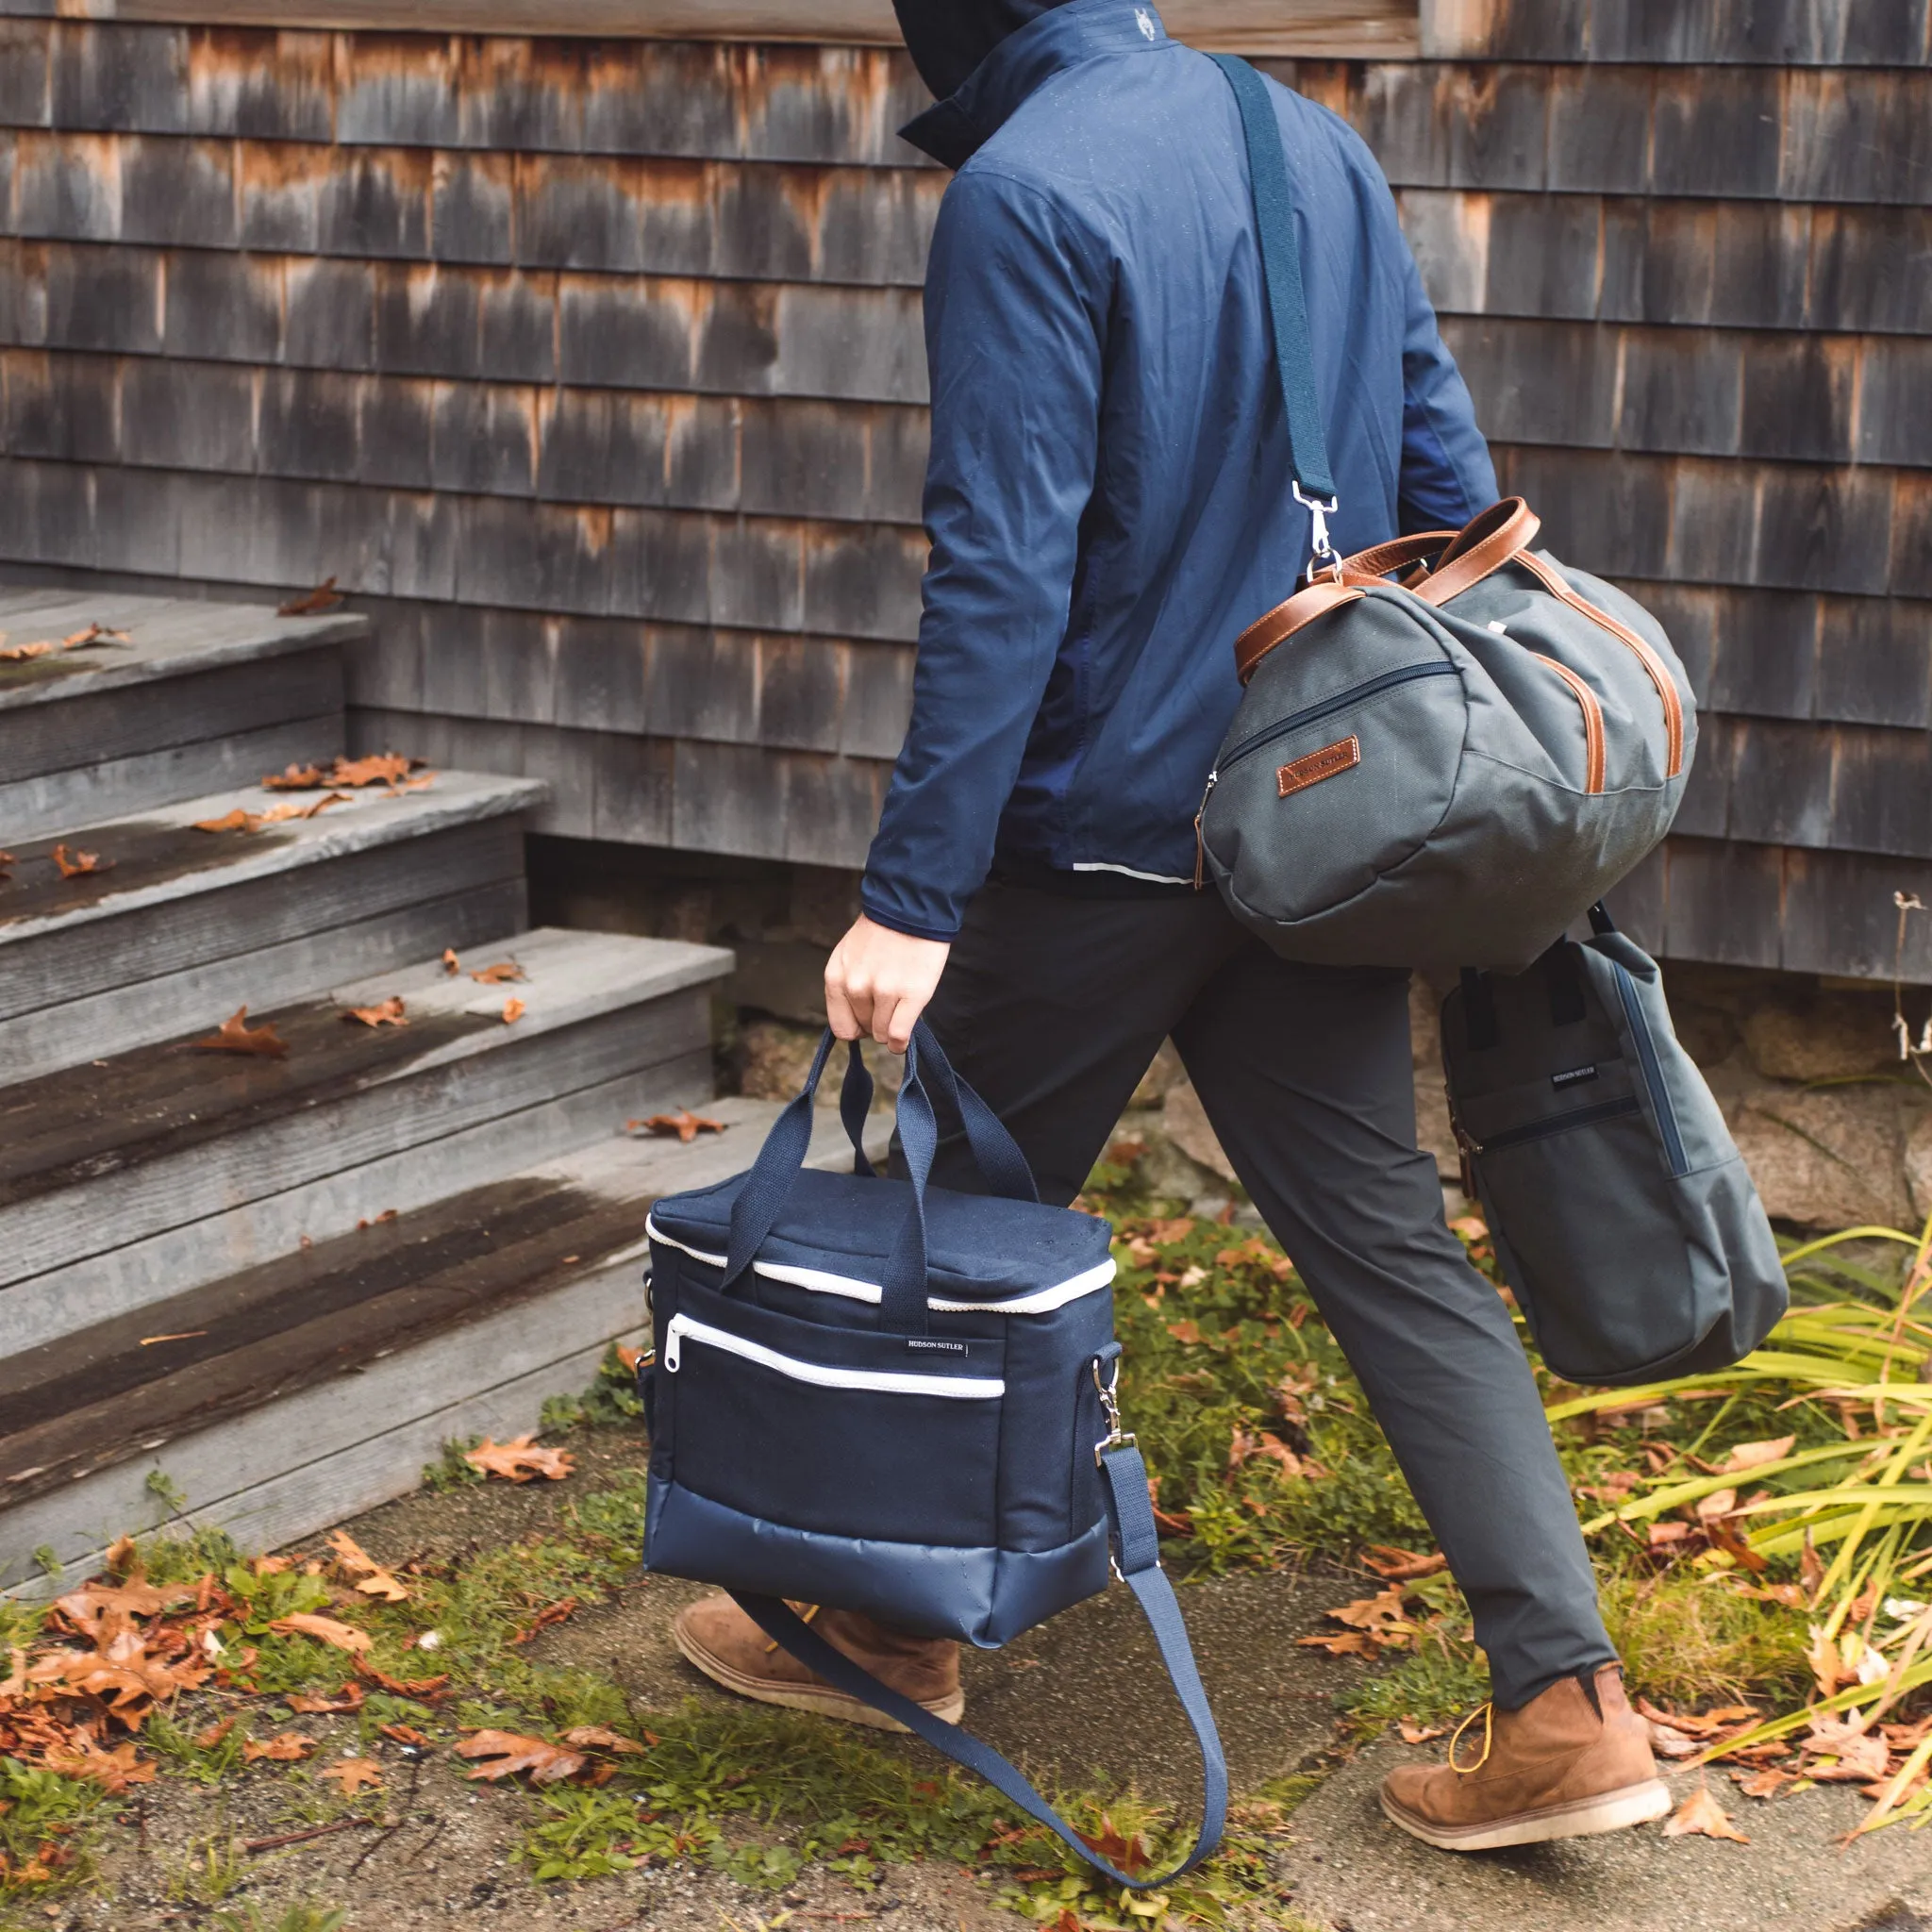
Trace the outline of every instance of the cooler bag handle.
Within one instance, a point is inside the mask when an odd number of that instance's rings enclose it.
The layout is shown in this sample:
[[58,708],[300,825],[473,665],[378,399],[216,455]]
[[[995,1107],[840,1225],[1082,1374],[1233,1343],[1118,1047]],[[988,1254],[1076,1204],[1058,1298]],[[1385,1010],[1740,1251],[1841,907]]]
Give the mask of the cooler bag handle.
[[828,1642],[779,1598],[731,1592],[738,1606],[799,1662],[836,1687],[897,1720],[948,1757],[981,1776],[1110,1880],[1139,1892],[1159,1889],[1192,1869],[1218,1848],[1224,1824],[1228,1790],[1226,1766],[1213,1716],[1196,1667],[1179,1604],[1159,1561],[1145,1465],[1130,1437],[1100,1446],[1096,1456],[1102,1473],[1116,1571],[1133,1591],[1158,1644],[1164,1666],[1197,1741],[1204,1772],[1204,1816],[1193,1846],[1185,1860],[1159,1877],[1131,1876],[1110,1862],[1065,1823],[1019,1771],[983,1741],[883,1684]]
[[[922,1020],[908,1043],[897,1110],[898,1129],[912,1187],[912,1201],[885,1268],[881,1301],[881,1324],[896,1333],[924,1334],[928,1324],[924,1198],[938,1141],[938,1123],[926,1080],[958,1113],[976,1162],[996,1194],[1037,1202],[1038,1193],[1025,1158],[990,1107],[953,1072],[936,1038]],[[802,1090],[774,1123],[734,1203],[721,1292],[728,1293],[748,1270],[775,1224],[809,1148],[814,1097],[835,1039],[827,1027]],[[841,1094],[841,1116],[858,1147],[873,1087],[855,1041]],[[860,1148],[856,1171],[871,1172]]]
[[1339,508],[1315,378],[1299,247],[1280,127],[1265,81],[1252,66],[1235,55],[1211,55],[1235,93],[1242,124],[1249,164],[1261,261],[1290,438],[1294,498],[1309,508],[1312,520],[1310,578],[1318,569],[1339,578],[1341,561],[1330,541],[1326,520]]

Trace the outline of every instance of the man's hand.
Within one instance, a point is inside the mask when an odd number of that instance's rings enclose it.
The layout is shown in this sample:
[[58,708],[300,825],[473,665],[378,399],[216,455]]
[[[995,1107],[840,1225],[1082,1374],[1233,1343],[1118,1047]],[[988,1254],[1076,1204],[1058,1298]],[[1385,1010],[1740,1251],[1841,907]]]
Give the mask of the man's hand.
[[906,1052],[913,1029],[936,990],[950,955],[950,944],[901,934],[861,916],[831,953],[824,974],[827,1020],[838,1039],[851,1041],[869,1036],[896,1053]]

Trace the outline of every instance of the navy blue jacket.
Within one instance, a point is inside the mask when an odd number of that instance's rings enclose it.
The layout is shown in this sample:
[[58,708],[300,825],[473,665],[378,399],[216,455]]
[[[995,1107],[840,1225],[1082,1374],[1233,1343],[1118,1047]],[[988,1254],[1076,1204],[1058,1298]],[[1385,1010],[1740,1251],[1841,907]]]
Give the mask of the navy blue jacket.
[[[931,541],[910,724],[869,858],[861,897],[872,919],[911,935],[947,941],[993,866],[1191,881],[1194,812],[1239,694],[1231,644],[1244,625],[1290,594],[1309,553],[1309,516],[1291,496],[1289,445],[1258,261],[1245,149],[1233,91],[1212,62],[1167,38],[1151,0],[1067,0],[999,43],[957,92],[905,131],[957,173],[938,216],[925,294],[933,432],[924,515]],[[1362,141],[1330,111],[1272,84],[1287,150],[1316,367],[1341,507],[1331,528],[1343,554],[1415,530],[1461,525],[1498,495],[1466,388],[1442,342],[1382,174]]]

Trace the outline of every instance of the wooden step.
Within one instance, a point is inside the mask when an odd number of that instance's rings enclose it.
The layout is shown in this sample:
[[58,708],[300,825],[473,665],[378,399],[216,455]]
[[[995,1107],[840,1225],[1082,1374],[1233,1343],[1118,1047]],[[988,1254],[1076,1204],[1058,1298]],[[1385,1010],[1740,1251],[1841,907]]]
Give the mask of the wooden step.
[[[483,985],[433,960],[300,1002],[251,1001],[250,1024],[271,1024],[288,1053],[277,1058],[195,1049],[225,1015],[215,1007],[176,1038],[0,1091],[0,1357],[98,1324],[395,1210],[410,1210],[619,1131],[625,1120],[711,1092],[708,985],[732,970],[729,952],[675,941],[539,929],[471,958],[473,969],[512,958],[526,976],[514,984]],[[348,1014],[400,996],[408,1024],[365,1026]]]
[[[0,884],[0,1079],[14,1081],[169,1038],[246,1002],[262,1007],[323,990],[331,980],[502,937],[522,925],[525,905],[520,817],[545,795],[542,785],[531,781],[439,771],[423,790],[358,790],[314,817],[216,833],[196,828],[241,809],[257,814],[326,794],[270,792],[255,785],[166,807],[142,818],[95,824],[63,839],[15,841]],[[70,866],[91,853],[103,869],[64,877],[56,856],[63,851]]]
[[[158,1528],[176,1513],[167,1495],[185,1494],[185,1523],[226,1528],[246,1548],[275,1548],[408,1491],[447,1440],[489,1434],[500,1441],[534,1428],[544,1398],[585,1390],[610,1341],[641,1337],[645,1214],[661,1194],[711,1184],[750,1163],[777,1106],[735,1098],[705,1106],[726,1130],[683,1144],[675,1140],[607,1140],[589,1151],[332,1240],[0,1362],[0,1591],[43,1595],[56,1586],[31,1553],[47,1552],[71,1574],[85,1574],[115,1534]],[[850,1160],[835,1115],[824,1111],[811,1155],[815,1165]],[[891,1121],[877,1115],[868,1151],[882,1158]]]
[[[286,619],[266,608],[87,591],[0,590],[0,652],[49,642],[58,648],[18,662],[0,658],[0,837],[9,843],[137,813],[254,780],[292,761],[332,758],[343,745],[342,644],[367,631],[366,620],[346,612]],[[68,650],[61,645],[94,626],[127,634]]]

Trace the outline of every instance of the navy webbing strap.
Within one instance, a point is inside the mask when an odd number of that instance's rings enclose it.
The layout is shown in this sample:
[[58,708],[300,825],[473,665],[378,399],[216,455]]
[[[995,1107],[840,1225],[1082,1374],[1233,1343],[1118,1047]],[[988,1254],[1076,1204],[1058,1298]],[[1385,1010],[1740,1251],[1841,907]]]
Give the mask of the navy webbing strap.
[[733,1592],[734,1600],[774,1642],[828,1683],[895,1719],[951,1759],[984,1778],[1032,1818],[1051,1830],[1108,1879],[1136,1890],[1155,1890],[1195,1867],[1217,1848],[1224,1825],[1228,1789],[1224,1758],[1210,1707],[1197,1671],[1178,1602],[1158,1557],[1158,1532],[1152,1512],[1144,1463],[1137,1448],[1125,1443],[1102,1451],[1100,1460],[1117,1568],[1141,1606],[1199,1747],[1204,1772],[1204,1817],[1194,1844],[1185,1861],[1159,1876],[1130,1876],[1103,1857],[1060,1818],[1019,1771],[985,1743],[880,1682],[827,1641],[779,1598]]
[[1303,494],[1327,500],[1336,495],[1316,386],[1298,242],[1279,124],[1265,82],[1256,70],[1236,56],[1211,56],[1230,84],[1240,109],[1247,149],[1262,261],[1296,480]]

